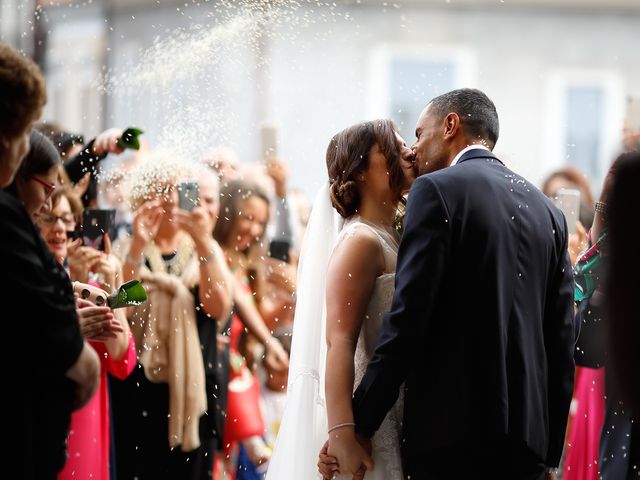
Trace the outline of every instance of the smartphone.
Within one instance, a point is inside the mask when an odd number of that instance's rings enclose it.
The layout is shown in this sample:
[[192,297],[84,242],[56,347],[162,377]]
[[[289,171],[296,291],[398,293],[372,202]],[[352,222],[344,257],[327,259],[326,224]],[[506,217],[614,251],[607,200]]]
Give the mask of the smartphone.
[[278,130],[276,126],[268,124],[265,124],[260,127],[261,143],[262,157],[264,161],[266,161],[273,157],[278,156]]
[[199,186],[197,182],[183,182],[177,185],[179,200],[179,208],[186,211],[192,211],[194,207],[199,205]]
[[67,234],[67,238],[70,240],[74,240],[80,238],[82,238],[82,231],[77,229],[73,230],[71,230],[66,232]]
[[576,189],[561,188],[556,192],[555,202],[558,207],[563,213],[566,219],[569,234],[576,234],[576,224],[579,219],[580,207],[580,191]]
[[289,256],[290,242],[283,240],[272,240],[269,246],[268,253],[269,257],[280,260],[284,262],[289,263]]
[[83,244],[94,248],[98,250],[104,251],[104,233],[108,233],[110,238],[114,238],[115,219],[116,209],[85,209],[83,213],[82,234]]

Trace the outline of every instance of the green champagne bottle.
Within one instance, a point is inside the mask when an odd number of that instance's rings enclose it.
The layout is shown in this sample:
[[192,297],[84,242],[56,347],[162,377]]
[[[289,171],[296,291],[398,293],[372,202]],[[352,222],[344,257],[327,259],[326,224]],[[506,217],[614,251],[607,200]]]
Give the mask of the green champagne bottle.
[[602,279],[603,267],[602,262],[601,249],[607,237],[607,232],[605,229],[601,234],[597,242],[580,255],[573,269],[574,285],[574,302],[578,303],[591,297],[595,291],[600,285]]
[[147,300],[146,292],[139,280],[132,280],[123,284],[112,294],[107,299],[107,303],[109,307],[113,309],[139,305],[143,303]]
[[581,264],[577,264],[574,270],[574,301],[578,303],[591,297],[594,292],[598,287],[600,283],[600,266],[601,258],[598,252],[593,257]]
[[144,132],[137,128],[133,127],[129,127],[123,132],[121,136],[117,141],[118,146],[124,149],[128,149],[139,150],[140,144],[138,137],[140,135]]

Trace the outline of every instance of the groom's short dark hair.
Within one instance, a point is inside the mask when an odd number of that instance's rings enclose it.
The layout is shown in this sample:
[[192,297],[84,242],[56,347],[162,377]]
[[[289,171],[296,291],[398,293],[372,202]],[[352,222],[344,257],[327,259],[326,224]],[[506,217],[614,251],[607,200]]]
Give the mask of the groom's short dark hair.
[[441,119],[453,112],[458,115],[462,123],[465,134],[471,137],[480,138],[489,142],[491,147],[495,146],[499,135],[499,124],[498,115],[494,104],[487,95],[476,89],[464,88],[451,91],[434,98],[429,102],[430,108],[430,113]]

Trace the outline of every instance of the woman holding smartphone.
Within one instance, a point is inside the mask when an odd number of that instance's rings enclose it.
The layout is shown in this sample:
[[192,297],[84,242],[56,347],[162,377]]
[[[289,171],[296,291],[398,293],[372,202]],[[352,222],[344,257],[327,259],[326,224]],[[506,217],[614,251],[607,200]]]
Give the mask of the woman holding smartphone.
[[127,380],[112,382],[118,476],[122,478],[171,478],[205,480],[210,478],[215,446],[221,434],[215,422],[219,407],[219,382],[216,374],[217,332],[220,324],[224,324],[229,316],[232,302],[232,280],[220,248],[211,236],[215,219],[195,198],[191,211],[179,208],[179,175],[159,166],[162,159],[154,158],[142,163],[130,176],[137,182],[133,190],[134,215],[130,242],[121,245],[124,258],[124,280],[140,279],[148,293],[148,304],[131,309],[129,318],[138,349],[138,366]]
[[[110,405],[108,389],[107,373],[119,379],[124,379],[132,372],[136,362],[135,344],[123,309],[111,310],[106,307],[98,307],[83,299],[81,290],[79,299],[81,328],[85,338],[99,355],[101,367],[99,390],[85,407],[73,413],[67,446],[68,460],[58,476],[59,480],[82,478],[105,480],[110,479]],[[77,239],[70,243],[67,232],[75,230],[76,224],[70,200],[62,189],[56,189],[51,196],[52,207],[50,211],[41,213],[36,223],[47,246],[58,262],[71,273],[71,279],[89,283],[104,290],[98,290],[106,294],[120,285],[122,276],[120,263],[110,252],[110,243],[106,234],[105,253],[81,244],[81,240]],[[90,272],[101,275],[102,283],[88,281]]]

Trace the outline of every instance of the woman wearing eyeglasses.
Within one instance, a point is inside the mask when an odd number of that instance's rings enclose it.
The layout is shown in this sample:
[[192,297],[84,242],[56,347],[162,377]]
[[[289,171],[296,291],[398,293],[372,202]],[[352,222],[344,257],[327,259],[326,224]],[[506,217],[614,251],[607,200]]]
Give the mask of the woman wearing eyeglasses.
[[7,190],[12,193],[21,201],[33,220],[36,220],[42,211],[50,210],[51,206],[50,198],[56,188],[59,174],[59,159],[53,145],[42,135],[34,131],[30,135],[30,149],[19,169],[13,181]]
[[[40,220],[43,216],[50,221],[52,213],[52,197],[58,190],[58,179],[60,164],[60,159],[54,145],[45,137],[34,129],[29,136],[30,149],[16,173],[13,182],[4,190],[18,199],[22,203],[34,224],[39,227],[41,224]],[[89,302],[80,302],[78,312],[81,328],[85,328],[87,322],[94,325],[104,332],[119,333],[129,330],[120,324],[128,322],[115,319],[111,310],[107,307],[85,309]],[[69,281],[69,277],[64,270],[60,271],[56,268],[52,273],[51,283],[56,284]],[[109,295],[103,289],[109,286],[96,284],[92,286],[86,286],[92,291],[92,299],[96,294]],[[62,251],[56,251],[47,243],[49,250],[54,256],[60,265],[64,265],[64,258],[59,257]],[[76,288],[80,291],[88,282],[88,278],[75,278],[70,279],[83,283]],[[109,277],[115,284],[115,274]],[[124,352],[125,348],[121,349],[120,354]],[[114,336],[109,333],[106,336]]]
[[67,196],[62,190],[57,190],[52,196],[52,207],[50,211],[41,213],[38,218],[37,223],[44,241],[52,254],[60,264],[65,265],[67,260],[69,241],[68,232],[76,230],[76,219],[71,209],[71,204]]
[[[71,241],[70,234],[76,231],[77,221],[82,215],[82,209],[80,199],[70,191],[60,188],[51,195],[51,211],[43,211],[38,215],[37,223],[42,236],[50,251],[67,271],[72,281],[78,281],[84,283],[92,283],[108,292],[115,290],[122,284],[121,264],[117,257],[111,254],[110,239],[105,239],[105,252],[84,244],[80,238]],[[80,210],[76,211],[73,204],[80,204]]]
[[[85,299],[77,299],[77,311],[83,336],[98,354],[101,366],[100,380],[97,392],[85,406],[72,414],[67,443],[67,461],[56,479],[77,478],[109,480],[109,407],[106,374],[107,370],[118,378],[126,378],[135,366],[135,349],[123,311],[113,311],[105,306],[97,306]],[[31,148],[8,190],[20,200],[38,227],[46,245],[60,266],[64,266],[70,252],[67,231],[75,229],[75,219],[72,214],[69,200],[57,186],[60,158],[52,143],[38,132],[33,131],[30,136]],[[105,253],[86,247],[81,247],[78,242],[71,247],[89,249],[86,253],[94,259],[87,267],[103,274],[107,282],[114,284],[119,264]],[[53,273],[50,281],[60,288],[71,279],[82,282],[79,287],[93,293],[108,295],[102,288],[111,289],[108,285],[89,284],[87,274],[82,278],[69,277],[63,270],[51,268]]]
[[[73,413],[67,447],[68,459],[63,469],[58,476],[58,480],[84,478],[102,480],[109,480],[110,436],[110,406],[107,382],[107,372],[117,378],[124,379],[129,376],[136,364],[136,349],[123,310],[114,310],[114,321],[119,323],[120,331],[103,330],[93,321],[81,322],[82,333],[99,355],[101,364],[101,379],[97,393],[85,407]],[[89,278],[89,272],[100,274],[103,282],[100,286],[109,291],[116,288],[121,281],[120,266],[119,262],[110,252],[110,242],[105,242],[105,253],[88,246],[82,246],[80,238],[69,242],[68,232],[74,231],[76,227],[76,219],[72,211],[70,199],[62,189],[57,189],[51,197],[51,211],[39,213],[37,223],[46,245],[61,265],[66,266],[72,280],[87,282]]]

